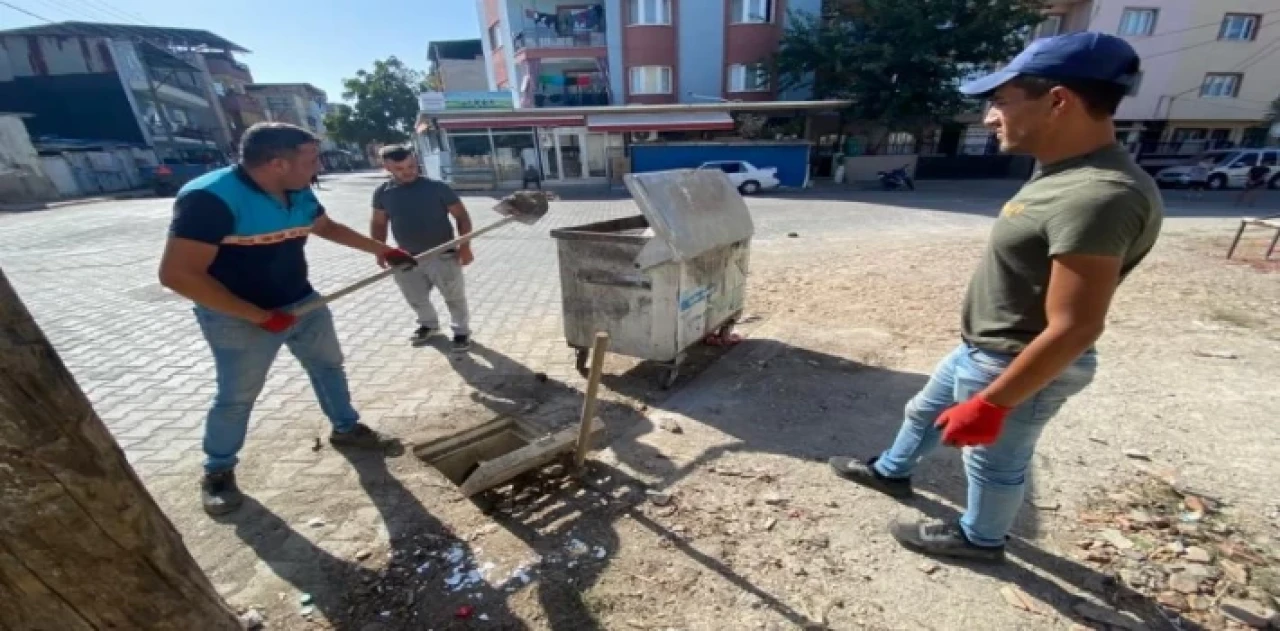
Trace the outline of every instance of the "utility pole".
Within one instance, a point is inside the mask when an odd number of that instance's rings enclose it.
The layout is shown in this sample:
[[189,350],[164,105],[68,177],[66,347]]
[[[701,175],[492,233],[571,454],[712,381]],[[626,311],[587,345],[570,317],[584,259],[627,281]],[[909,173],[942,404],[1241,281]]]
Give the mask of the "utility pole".
[[237,631],[242,627],[187,550],[178,532],[143,486],[89,402],[0,269],[0,508],[0,628],[75,631],[126,629]]

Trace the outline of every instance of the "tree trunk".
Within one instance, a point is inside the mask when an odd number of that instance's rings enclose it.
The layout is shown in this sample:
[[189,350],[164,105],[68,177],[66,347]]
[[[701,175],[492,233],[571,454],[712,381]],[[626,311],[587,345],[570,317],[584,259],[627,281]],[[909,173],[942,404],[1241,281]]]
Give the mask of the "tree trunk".
[[101,420],[0,270],[0,629],[7,631],[47,630],[52,631],[161,629],[240,630],[238,621],[192,558],[174,527],[141,484]]

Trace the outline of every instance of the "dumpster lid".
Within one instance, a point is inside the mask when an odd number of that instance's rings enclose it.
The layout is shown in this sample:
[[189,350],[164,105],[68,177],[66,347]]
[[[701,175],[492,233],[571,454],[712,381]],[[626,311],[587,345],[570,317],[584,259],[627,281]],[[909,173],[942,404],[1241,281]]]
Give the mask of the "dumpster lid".
[[684,169],[624,175],[624,182],[655,234],[635,261],[643,270],[667,262],[685,262],[713,249],[749,239],[753,234],[754,228],[750,213],[741,195],[724,173],[718,170],[697,170]]

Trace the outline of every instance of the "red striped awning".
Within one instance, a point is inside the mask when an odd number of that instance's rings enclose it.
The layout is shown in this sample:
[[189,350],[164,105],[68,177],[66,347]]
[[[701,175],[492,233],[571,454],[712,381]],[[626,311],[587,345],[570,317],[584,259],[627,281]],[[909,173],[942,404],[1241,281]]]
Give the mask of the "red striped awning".
[[520,127],[563,127],[582,126],[586,123],[583,116],[556,116],[546,117],[529,116],[529,117],[473,118],[447,119],[439,121],[439,127],[446,130],[515,128]]
[[591,115],[586,118],[589,131],[616,132],[675,131],[732,130],[736,127],[732,118],[727,112],[679,112],[661,113],[646,112],[642,113],[624,113]]

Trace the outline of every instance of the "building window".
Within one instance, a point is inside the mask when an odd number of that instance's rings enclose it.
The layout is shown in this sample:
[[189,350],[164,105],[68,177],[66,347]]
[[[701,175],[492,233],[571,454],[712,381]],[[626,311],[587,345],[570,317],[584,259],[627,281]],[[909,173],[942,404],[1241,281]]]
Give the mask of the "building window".
[[1158,14],[1158,9],[1144,9],[1128,8],[1123,11],[1118,34],[1122,36],[1151,36],[1154,32]]
[[1208,98],[1234,98],[1238,96],[1242,75],[1231,73],[1208,73],[1205,77],[1200,90],[1200,96]]
[[671,25],[671,5],[670,0],[630,0],[630,8],[628,25]]
[[630,93],[634,95],[659,94],[670,94],[672,89],[671,68],[663,66],[642,66],[630,68]]
[[1251,41],[1256,39],[1260,16],[1251,14],[1225,14],[1219,35],[1219,40],[1244,41]]
[[494,24],[489,27],[488,32],[488,36],[491,49],[496,49],[501,47],[500,24]]
[[1044,19],[1036,28],[1032,35],[1032,39],[1037,39],[1056,36],[1061,34],[1064,16],[1061,14],[1046,14]]
[[730,4],[730,22],[737,24],[759,24],[772,22],[773,0],[732,0]]
[[732,93],[747,92],[768,92],[771,88],[770,73],[768,68],[762,64],[737,64],[729,66],[727,91]]

